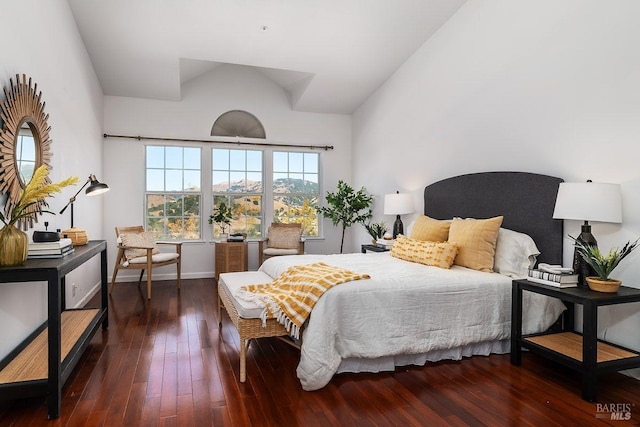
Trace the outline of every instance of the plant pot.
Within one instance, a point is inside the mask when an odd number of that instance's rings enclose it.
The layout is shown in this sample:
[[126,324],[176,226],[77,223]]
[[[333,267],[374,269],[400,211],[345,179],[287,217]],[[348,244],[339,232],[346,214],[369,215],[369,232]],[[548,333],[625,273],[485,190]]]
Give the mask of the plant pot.
[[610,279],[604,280],[597,277],[590,276],[585,278],[586,281],[590,289],[596,291],[601,292],[612,293],[616,293],[621,285],[622,282],[620,280]]
[[0,266],[7,267],[20,265],[26,261],[28,253],[28,239],[27,234],[12,225],[8,225],[3,227],[0,231]]

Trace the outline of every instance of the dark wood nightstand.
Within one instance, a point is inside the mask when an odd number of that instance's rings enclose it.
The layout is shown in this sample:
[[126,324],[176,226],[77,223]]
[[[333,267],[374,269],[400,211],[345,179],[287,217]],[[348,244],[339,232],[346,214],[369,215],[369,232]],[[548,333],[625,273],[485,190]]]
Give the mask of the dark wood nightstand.
[[390,249],[386,249],[378,246],[376,245],[368,244],[365,244],[361,245],[361,251],[362,253],[371,252],[383,252],[390,251]]
[[[597,325],[598,307],[603,306],[636,302],[640,302],[640,289],[621,286],[617,293],[605,293],[593,291],[585,287],[559,288],[522,280],[514,280],[512,286],[512,323],[511,346],[511,364],[519,366],[521,362],[521,347],[526,348],[582,373],[582,398],[592,403],[597,397],[597,376],[599,372],[616,371],[640,367],[640,351],[629,349],[597,339]],[[524,290],[557,298],[564,302],[568,309],[564,315],[563,330],[559,332],[547,332],[522,336],[522,295]],[[583,308],[583,334],[574,332],[574,304],[581,304]]]

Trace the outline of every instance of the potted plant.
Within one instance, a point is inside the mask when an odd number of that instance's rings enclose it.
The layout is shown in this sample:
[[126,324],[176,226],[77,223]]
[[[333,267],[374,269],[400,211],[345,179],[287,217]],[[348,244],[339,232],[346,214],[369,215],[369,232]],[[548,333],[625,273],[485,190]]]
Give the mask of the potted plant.
[[365,229],[372,238],[372,243],[375,245],[378,239],[383,238],[385,233],[388,231],[387,227],[385,223],[381,221],[382,222],[375,222],[371,223],[371,222],[364,224]]
[[0,221],[5,225],[0,231],[0,266],[9,266],[20,265],[26,261],[28,253],[28,241],[27,234],[17,228],[15,224],[30,217],[36,220],[36,214],[48,213],[55,214],[52,212],[33,208],[40,201],[54,193],[59,192],[65,187],[77,183],[78,178],[74,176],[61,181],[57,183],[47,183],[48,170],[46,165],[40,165],[35,171],[30,181],[24,188],[18,202],[10,211],[5,214],[0,213]]
[[612,247],[606,255],[601,252],[598,247],[587,244],[571,236],[568,236],[574,241],[574,245],[578,253],[596,272],[597,276],[590,276],[585,278],[589,287],[593,290],[603,292],[617,292],[621,284],[620,280],[608,278],[611,273],[625,257],[631,253],[637,246],[639,239],[632,243],[630,241],[625,244],[622,249]]
[[370,206],[374,197],[367,193],[364,187],[356,192],[353,188],[339,179],[336,193],[327,192],[326,201],[329,206],[321,207],[319,209],[323,217],[331,219],[334,226],[342,226],[342,236],[340,250],[340,254],[343,250],[345,230],[355,223],[363,223],[372,217]]
[[227,233],[226,234],[227,227],[229,227],[231,223],[232,216],[232,212],[230,208],[223,202],[221,202],[217,209],[214,209],[214,214],[210,215],[208,220],[209,224],[215,224],[219,226],[221,231],[220,236],[221,238],[225,238]]

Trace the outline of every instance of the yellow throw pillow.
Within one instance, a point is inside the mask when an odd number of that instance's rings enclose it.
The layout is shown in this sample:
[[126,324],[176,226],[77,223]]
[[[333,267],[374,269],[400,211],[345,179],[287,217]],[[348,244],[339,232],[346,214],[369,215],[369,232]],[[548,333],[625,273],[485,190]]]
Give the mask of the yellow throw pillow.
[[458,245],[458,253],[454,264],[485,272],[492,272],[493,270],[496,243],[499,230],[503,220],[503,216],[500,216],[488,219],[468,219],[454,218],[450,227],[448,240]]
[[391,250],[391,255],[397,258],[409,261],[442,268],[449,269],[454,262],[458,248],[455,244],[448,242],[436,242],[415,240],[399,234]]
[[450,221],[444,220],[437,220],[421,214],[415,221],[409,237],[416,240],[438,242],[444,242],[448,240],[450,225]]

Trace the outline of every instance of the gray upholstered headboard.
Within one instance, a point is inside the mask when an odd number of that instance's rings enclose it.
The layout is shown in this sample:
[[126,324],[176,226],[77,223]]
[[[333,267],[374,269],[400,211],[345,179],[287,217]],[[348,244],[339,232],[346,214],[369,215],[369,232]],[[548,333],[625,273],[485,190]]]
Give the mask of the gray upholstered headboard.
[[454,217],[470,218],[486,218],[504,215],[502,227],[527,234],[533,238],[541,254],[538,258],[538,262],[562,264],[563,228],[563,221],[552,219],[558,187],[563,180],[559,178],[537,174],[518,172],[487,172],[463,175],[446,179],[427,186],[424,191],[424,213],[432,218],[441,219],[450,219]]

